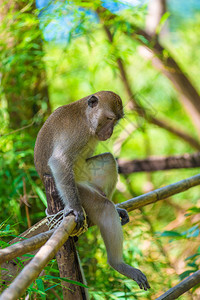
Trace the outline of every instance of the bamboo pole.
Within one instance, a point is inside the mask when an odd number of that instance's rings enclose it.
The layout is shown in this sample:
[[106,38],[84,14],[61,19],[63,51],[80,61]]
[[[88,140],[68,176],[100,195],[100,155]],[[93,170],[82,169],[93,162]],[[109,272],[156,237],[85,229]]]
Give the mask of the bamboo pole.
[[185,279],[177,285],[173,287],[166,292],[162,295],[155,300],[171,300],[176,299],[181,295],[186,292],[190,289],[196,285],[200,283],[200,270],[197,271]]
[[116,207],[123,208],[127,210],[127,211],[131,211],[135,209],[140,208],[144,206],[167,198],[171,196],[189,189],[200,184],[200,174],[193,176],[175,183],[155,190],[151,192],[145,194],[131,199],[121,203],[117,204],[116,203]]
[[54,230],[50,230],[27,239],[12,245],[6,248],[0,250],[0,264],[4,262],[12,259],[16,257],[22,256],[22,255],[30,252],[36,250],[45,244],[45,243],[50,237],[53,234]]
[[17,277],[5,291],[0,295],[0,300],[17,300],[25,292],[28,287],[39,275],[48,262],[52,259],[63,244],[65,243],[69,236],[73,231],[76,225],[74,216],[69,216],[64,218],[62,224],[55,231],[51,237],[41,249],[37,253],[28,265],[25,266],[25,267]]

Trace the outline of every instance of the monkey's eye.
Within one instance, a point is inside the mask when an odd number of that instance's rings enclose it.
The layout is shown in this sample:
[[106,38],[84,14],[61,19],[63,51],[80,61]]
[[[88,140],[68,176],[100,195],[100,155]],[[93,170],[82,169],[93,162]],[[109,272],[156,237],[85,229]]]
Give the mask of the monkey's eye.
[[107,120],[111,120],[111,121],[115,119],[111,117],[107,117]]

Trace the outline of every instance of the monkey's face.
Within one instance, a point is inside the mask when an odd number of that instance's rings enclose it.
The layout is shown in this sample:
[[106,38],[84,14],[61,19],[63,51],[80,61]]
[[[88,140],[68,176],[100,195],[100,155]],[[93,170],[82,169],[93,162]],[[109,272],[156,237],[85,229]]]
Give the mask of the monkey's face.
[[112,135],[114,128],[114,127],[123,116],[124,115],[122,103],[121,98],[116,94],[112,92],[108,91],[101,91],[91,96],[88,100],[88,105],[91,113],[90,116],[90,122],[92,118],[92,122],[94,130],[96,136],[100,141],[104,141],[110,138]]

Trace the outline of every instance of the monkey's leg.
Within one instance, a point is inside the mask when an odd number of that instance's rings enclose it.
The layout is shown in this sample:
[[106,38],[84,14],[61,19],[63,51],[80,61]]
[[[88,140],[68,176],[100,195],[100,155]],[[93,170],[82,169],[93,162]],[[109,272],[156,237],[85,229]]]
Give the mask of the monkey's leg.
[[124,263],[122,256],[123,246],[123,235],[121,226],[118,214],[113,203],[109,201],[104,205],[106,205],[104,217],[99,220],[99,224],[97,224],[100,228],[101,234],[103,238],[104,242],[106,246],[108,258],[108,262],[110,265],[112,267],[120,273],[136,281],[140,288],[146,290],[150,287],[146,277],[140,270],[132,267]]
[[122,256],[123,256],[123,234],[120,222],[119,216],[116,209],[114,204],[109,200],[95,191],[86,187],[82,186],[78,186],[81,202],[90,220],[99,227],[106,247],[107,252],[108,262],[110,265],[112,267],[120,273],[136,281],[140,288],[146,290],[150,287],[145,275],[138,269],[132,267],[124,263]]

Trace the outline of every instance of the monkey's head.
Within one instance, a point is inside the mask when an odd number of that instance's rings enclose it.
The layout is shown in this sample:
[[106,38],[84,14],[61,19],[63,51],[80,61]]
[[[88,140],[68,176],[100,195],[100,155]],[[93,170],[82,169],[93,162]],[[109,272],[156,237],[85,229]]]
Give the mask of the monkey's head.
[[117,123],[124,115],[123,107],[121,98],[116,94],[110,91],[102,91],[96,93],[92,95],[87,98],[88,108],[88,114],[91,126],[96,136],[100,141],[104,141],[111,137],[114,127]]

